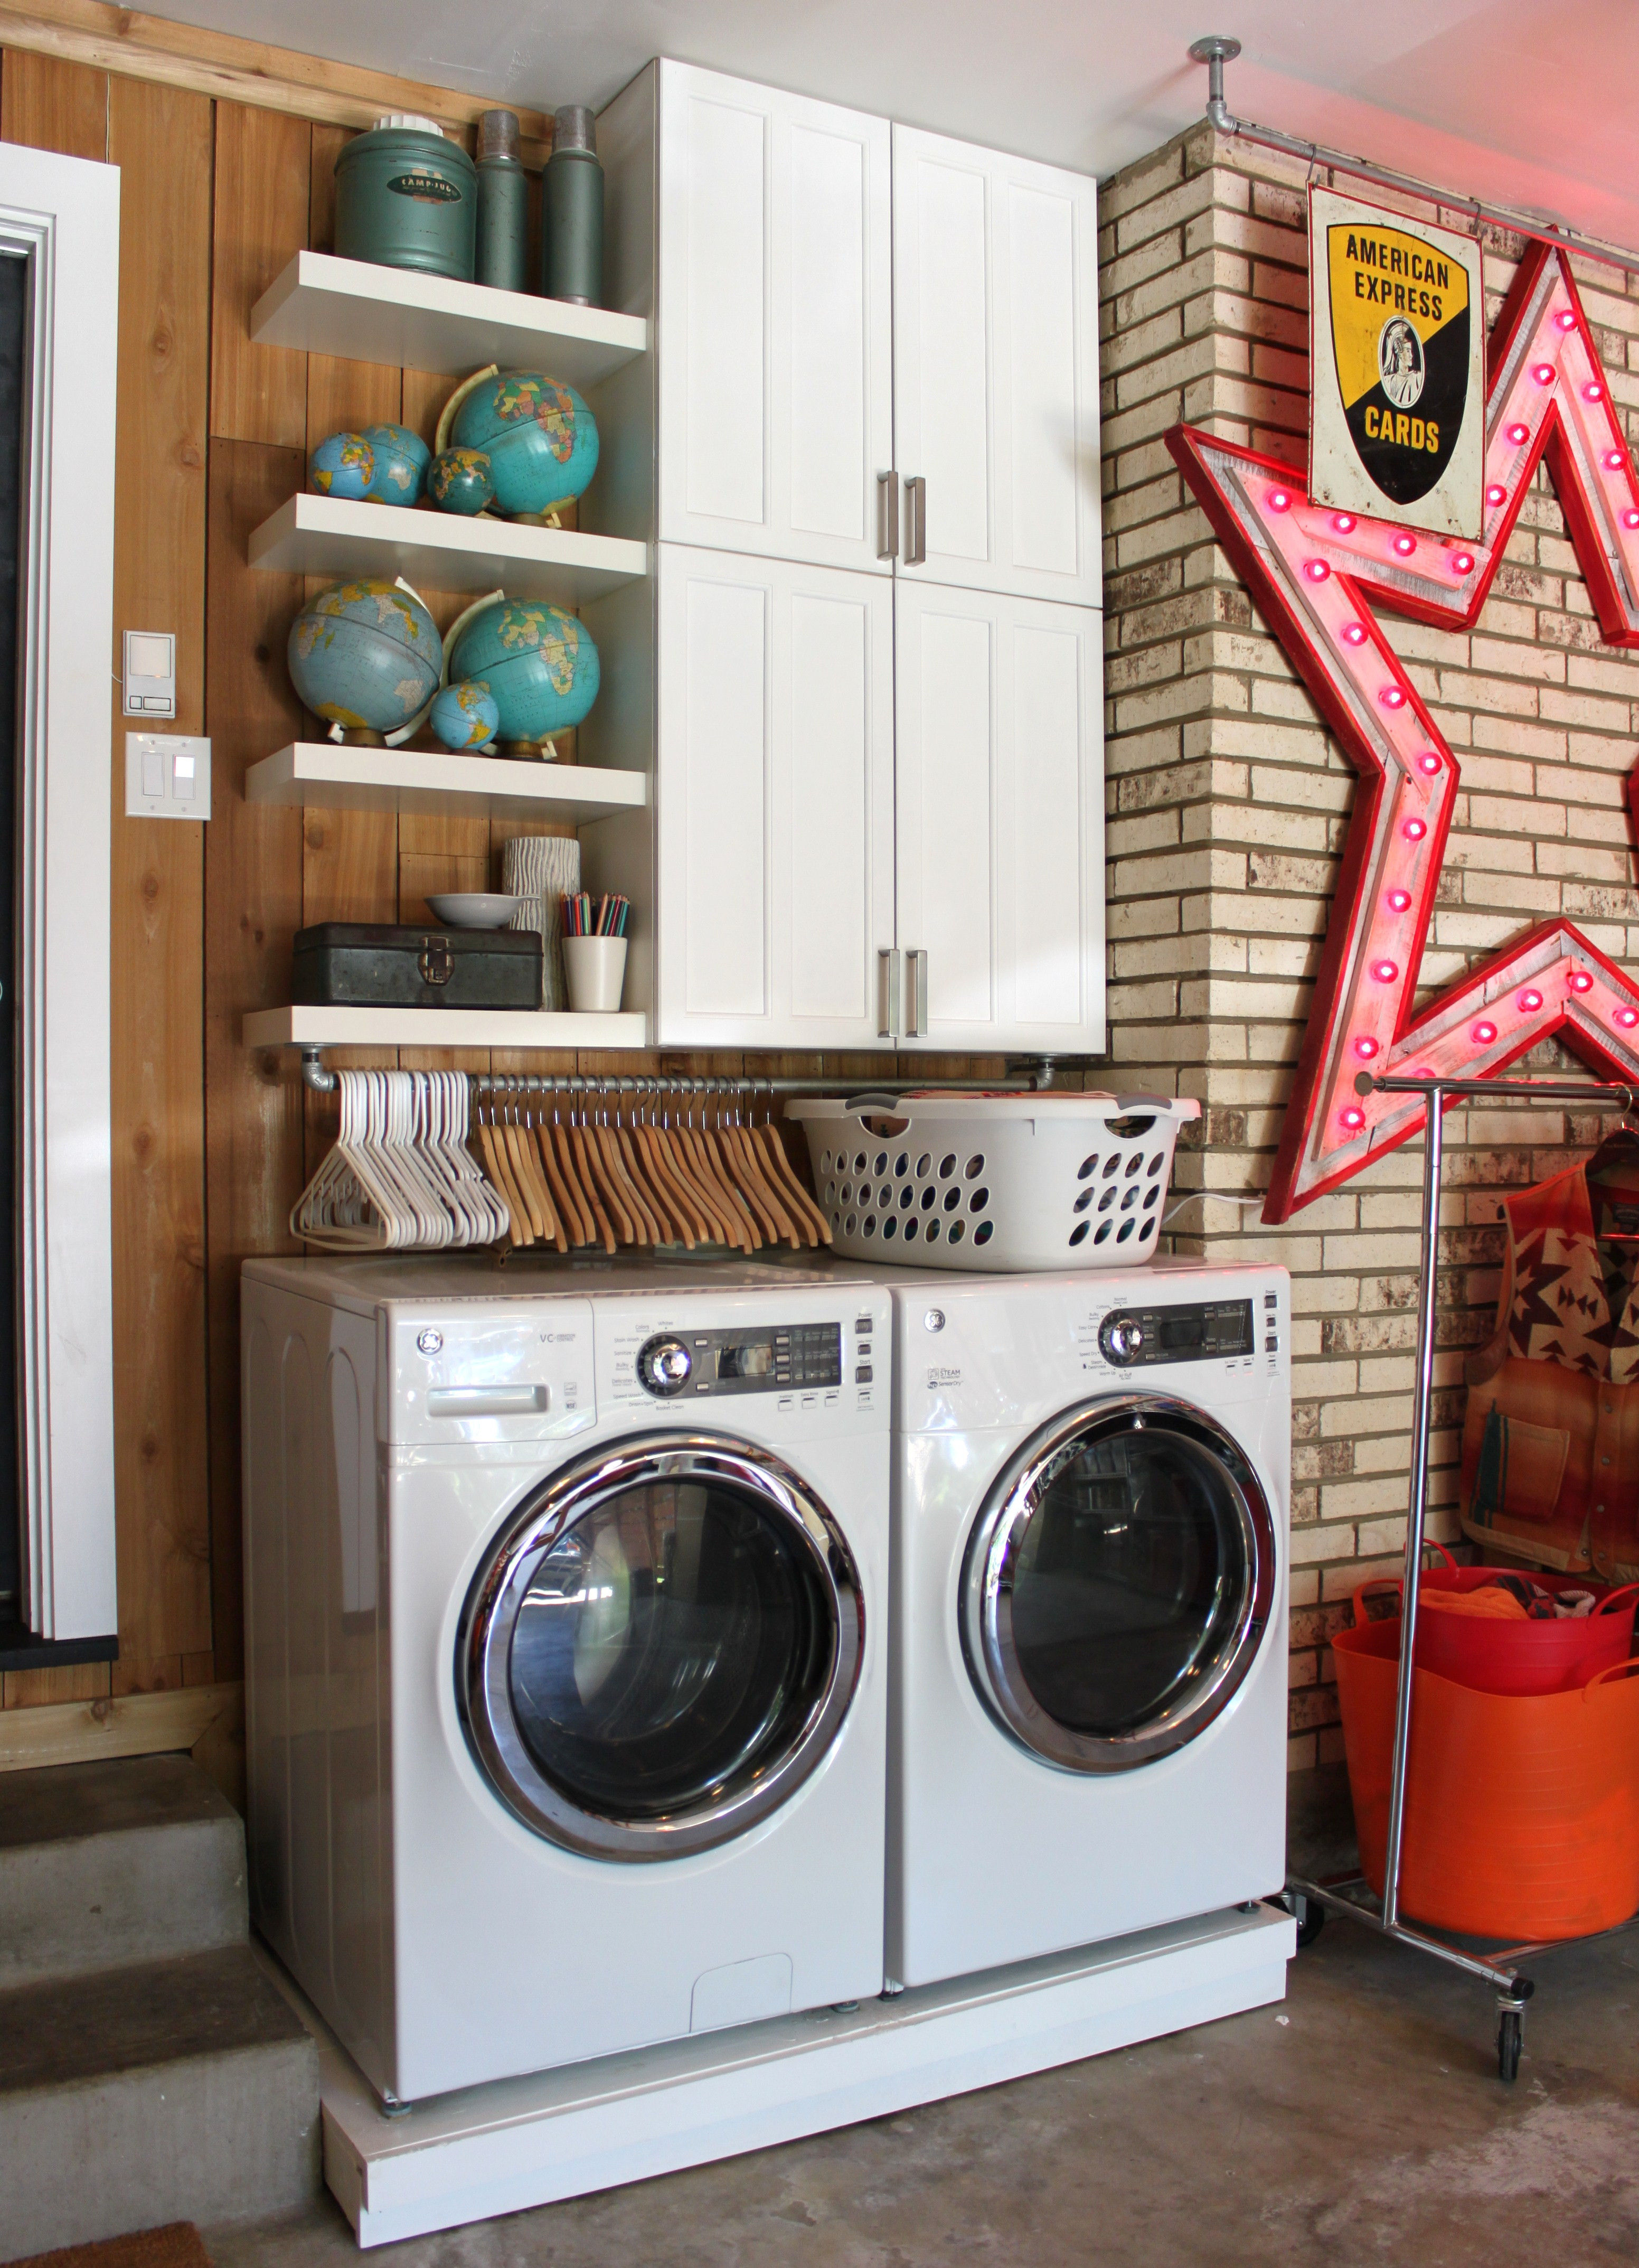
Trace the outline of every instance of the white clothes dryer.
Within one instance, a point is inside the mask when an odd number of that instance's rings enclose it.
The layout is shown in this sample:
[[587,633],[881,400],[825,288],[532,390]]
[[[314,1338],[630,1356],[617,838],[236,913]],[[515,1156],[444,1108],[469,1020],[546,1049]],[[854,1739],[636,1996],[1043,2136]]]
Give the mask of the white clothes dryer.
[[1161,1261],[1136,1270],[996,1278],[943,1274],[896,1284],[893,1647],[890,1712],[887,1971],[899,1984],[923,1984],[1216,1911],[1280,1890],[1284,1878],[1287,1537],[1290,1506],[1290,1287],[1283,1269]]
[[243,1271],[243,1372],[250,1846],[254,1919],[383,2098],[401,2101],[882,1991],[889,1431],[886,1292],[761,1266],[590,1266],[502,1280],[489,1259],[254,1260]]

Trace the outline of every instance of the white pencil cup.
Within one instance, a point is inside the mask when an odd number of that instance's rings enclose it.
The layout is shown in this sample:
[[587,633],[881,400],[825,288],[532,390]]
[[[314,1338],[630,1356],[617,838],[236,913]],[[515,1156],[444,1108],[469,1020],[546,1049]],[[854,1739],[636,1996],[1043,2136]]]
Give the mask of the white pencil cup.
[[563,935],[561,941],[570,1009],[574,1012],[611,1013],[619,1011],[628,941],[624,937]]

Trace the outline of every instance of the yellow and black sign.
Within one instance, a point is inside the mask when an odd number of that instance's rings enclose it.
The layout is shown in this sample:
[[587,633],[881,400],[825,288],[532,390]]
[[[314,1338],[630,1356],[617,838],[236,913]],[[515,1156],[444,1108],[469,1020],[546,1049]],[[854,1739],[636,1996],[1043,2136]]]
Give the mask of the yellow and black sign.
[[1468,239],[1316,188],[1311,195],[1312,495],[1316,502],[1439,532],[1478,538],[1481,529],[1483,435],[1483,305],[1478,244]]

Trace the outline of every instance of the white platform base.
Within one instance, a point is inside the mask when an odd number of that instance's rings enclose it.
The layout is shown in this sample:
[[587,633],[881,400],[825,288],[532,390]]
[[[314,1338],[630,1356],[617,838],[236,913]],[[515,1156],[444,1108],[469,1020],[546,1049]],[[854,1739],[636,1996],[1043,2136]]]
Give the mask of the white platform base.
[[389,2121],[354,2065],[333,2043],[321,2043],[325,2177],[365,2247],[394,2242],[785,2142],[1089,2057],[1283,1999],[1296,1925],[1282,1912],[1262,1906],[1212,1915],[1089,1948],[860,2005],[857,2011],[782,2018],[434,2098]]

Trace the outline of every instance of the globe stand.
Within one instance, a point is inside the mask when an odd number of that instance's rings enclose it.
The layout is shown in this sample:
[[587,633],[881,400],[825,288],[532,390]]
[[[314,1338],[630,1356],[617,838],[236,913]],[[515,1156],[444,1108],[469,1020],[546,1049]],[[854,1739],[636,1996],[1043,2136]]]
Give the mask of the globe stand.
[[333,741],[342,746],[379,748],[386,748],[386,742],[384,733],[373,728],[359,726],[339,727],[333,727],[330,736]]
[[548,739],[540,741],[501,740],[495,744],[500,756],[515,760],[549,762],[558,761],[555,740]]

